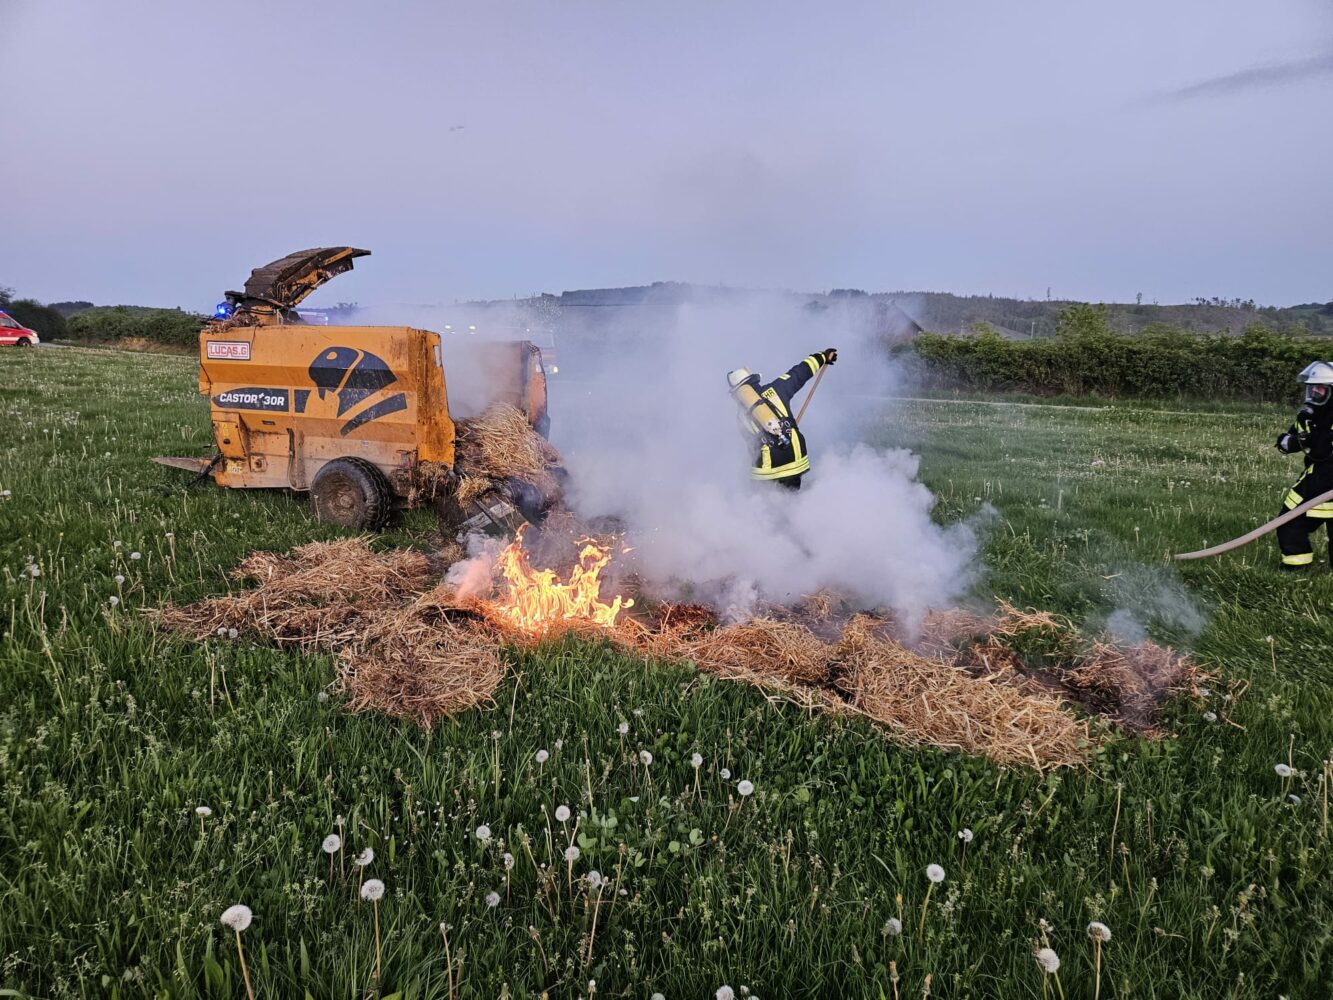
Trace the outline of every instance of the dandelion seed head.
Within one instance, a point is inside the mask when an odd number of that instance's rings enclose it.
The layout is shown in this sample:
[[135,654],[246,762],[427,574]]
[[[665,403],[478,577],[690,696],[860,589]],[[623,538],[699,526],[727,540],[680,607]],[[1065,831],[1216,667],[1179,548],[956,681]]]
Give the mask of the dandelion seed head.
[[1111,940],[1112,934],[1108,926],[1095,920],[1087,925],[1087,933],[1092,939],[1103,942],[1107,942]]
[[342,845],[341,837],[336,834],[330,834],[324,838],[321,846],[323,851],[327,854],[331,855],[339,851]]
[[604,880],[600,872],[594,869],[588,872],[585,878],[591,888],[595,889],[602,885]]
[[646,766],[652,764],[653,760],[653,756],[650,751],[644,749],[639,752],[640,761]]
[[579,848],[574,845],[570,845],[564,852],[564,857],[566,861],[571,863],[579,858],[581,853]]
[[373,862],[375,855],[374,849],[367,847],[353,860],[355,864],[361,867],[365,867]]
[[536,762],[543,765],[549,758],[549,753],[546,749],[541,749],[536,752],[535,757]]
[[1202,717],[1205,722],[1212,723],[1216,722],[1218,717],[1213,711],[1205,711],[1202,715]]
[[1274,765],[1274,770],[1278,776],[1285,779],[1293,776],[1294,770],[1288,765],[1284,763],[1279,763]]
[[650,1000],[665,1000],[665,995],[659,992],[655,992],[650,996]]
[[212,814],[212,809],[206,805],[199,805],[194,810],[197,816],[204,818],[209,818]]
[[119,605],[120,601],[119,597],[115,595],[111,595],[109,598],[109,605],[114,608]]
[[129,558],[133,561],[137,561],[141,559],[141,553],[137,551],[130,552]]
[[973,831],[969,828],[964,828],[958,832],[958,838],[965,844],[971,843],[974,837]]
[[556,807],[555,812],[555,817],[558,822],[564,823],[570,818],[571,812],[568,806],[563,804]]
[[693,768],[698,769],[703,765],[703,757],[697,752],[691,755],[690,761]]
[[224,910],[220,919],[222,924],[238,932],[246,930],[252,922],[253,914],[250,908],[242,904],[236,904]]
[[1036,961],[1046,974],[1051,974],[1057,972],[1060,966],[1060,959],[1054,950],[1048,947],[1045,947],[1038,950],[1034,956]]
[[728,780],[732,777],[729,768],[725,768],[720,769],[719,774],[722,780]]
[[749,797],[754,791],[754,784],[748,780],[743,779],[738,782],[737,789],[738,794],[743,797]]
[[365,881],[360,890],[361,900],[373,902],[380,900],[385,895],[385,885],[381,880],[372,878]]
[[492,836],[492,832],[488,825],[483,824],[476,827],[475,834],[477,840],[484,843],[489,841]]
[[893,917],[888,919],[884,927],[884,935],[892,937],[901,936],[903,928],[900,918]]
[[488,892],[485,898],[485,901],[488,908],[496,908],[500,902],[500,898],[499,893],[493,890]]
[[715,1000],[734,1000],[735,994],[731,987],[723,985],[715,992]]
[[317,702],[322,703],[320,704],[326,703],[329,699],[329,695],[327,691],[320,691],[317,695]]
[[1288,801],[1294,805],[1298,805],[1302,802],[1300,796],[1293,793],[1288,795]]
[[29,566],[27,570],[28,574],[33,578],[40,577],[41,573],[40,567],[34,563]]
[[617,732],[623,736],[629,733],[629,723],[621,721],[617,727]]
[[118,574],[113,577],[115,583],[119,586],[124,584],[126,579],[122,574]]
[[926,875],[930,882],[935,883],[941,883],[945,878],[945,872],[942,866],[935,864],[930,864],[926,870]]

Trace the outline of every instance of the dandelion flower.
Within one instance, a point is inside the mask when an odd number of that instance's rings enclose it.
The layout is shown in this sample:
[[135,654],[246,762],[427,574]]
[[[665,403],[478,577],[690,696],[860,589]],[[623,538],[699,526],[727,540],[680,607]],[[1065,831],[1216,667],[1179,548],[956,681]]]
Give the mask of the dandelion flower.
[[969,828],[964,828],[958,832],[958,838],[965,844],[970,844],[974,837],[973,831]]
[[1289,765],[1282,763],[1274,764],[1274,769],[1277,775],[1283,779],[1293,777],[1294,771]]
[[513,854],[505,852],[502,857],[504,867],[506,871],[512,870],[515,860]]
[[1100,922],[1095,921],[1087,924],[1087,932],[1090,937],[1096,941],[1107,942],[1111,940],[1112,934],[1108,926]]
[[642,763],[646,766],[652,764],[653,760],[653,755],[646,749],[640,751],[639,756]]
[[245,931],[252,922],[253,914],[250,908],[242,904],[235,904],[224,911],[221,916],[221,923],[237,932]]
[[495,891],[493,890],[488,892],[485,898],[485,901],[488,908],[496,908],[500,902],[500,895]]
[[570,817],[571,813],[569,807],[563,804],[556,807],[555,812],[555,817],[558,822],[565,823]]
[[715,992],[715,1000],[734,1000],[735,994],[731,987],[724,985]]
[[926,870],[926,875],[930,882],[935,883],[939,883],[943,881],[945,877],[945,871],[939,864],[930,864]]
[[900,936],[903,929],[902,921],[898,918],[894,917],[887,920],[884,929],[885,935],[892,937]]
[[195,808],[196,815],[202,818],[209,818],[212,814],[212,809],[206,805],[200,805]]
[[570,845],[564,852],[564,857],[567,862],[571,863],[577,860],[580,856],[580,849],[574,845]]
[[731,773],[729,769],[724,767],[725,768],[720,769],[719,774],[722,780],[729,780],[731,777]]
[[322,850],[327,854],[331,855],[337,852],[341,848],[342,844],[341,838],[336,834],[330,834],[323,839],[322,846]]
[[483,824],[476,827],[475,834],[477,840],[483,843],[491,840],[492,832],[488,825]]
[[360,890],[360,895],[363,901],[377,902],[385,895],[385,885],[381,880],[372,878],[365,881]]
[[375,855],[374,849],[367,847],[353,860],[355,864],[361,867],[365,867],[369,865],[373,862]]
[[629,723],[621,721],[617,727],[617,732],[622,736],[628,734],[629,730]]
[[690,757],[690,762],[693,768],[698,769],[703,765],[703,757],[697,752]]
[[1035,952],[1035,959],[1044,972],[1050,974],[1056,973],[1060,966],[1060,960],[1056,952],[1052,949],[1048,947],[1044,947]]
[[537,764],[544,764],[549,758],[549,753],[546,749],[541,749],[536,752],[535,757]]
[[740,796],[747,797],[754,792],[754,786],[752,782],[742,779],[737,786],[737,791]]

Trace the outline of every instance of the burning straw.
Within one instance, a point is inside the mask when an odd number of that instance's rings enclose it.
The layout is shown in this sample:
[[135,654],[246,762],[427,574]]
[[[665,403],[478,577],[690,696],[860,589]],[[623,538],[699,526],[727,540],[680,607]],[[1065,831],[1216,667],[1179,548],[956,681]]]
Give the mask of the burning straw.
[[[339,683],[353,711],[377,710],[428,726],[441,717],[490,703],[506,669],[504,647],[570,635],[610,641],[625,650],[662,659],[685,660],[727,679],[743,681],[811,709],[864,715],[900,741],[983,755],[1001,764],[1048,768],[1085,761],[1102,731],[1066,708],[1070,697],[1121,722],[1155,708],[1162,692],[1195,675],[1187,660],[1151,643],[1127,650],[1077,641],[1071,625],[1051,616],[1004,607],[996,619],[952,612],[926,619],[914,650],[895,640],[888,622],[862,614],[840,622],[825,607],[809,626],[787,615],[720,627],[705,609],[669,605],[656,617],[608,616],[601,624],[573,613],[518,627],[512,609],[535,606],[521,594],[505,593],[499,600],[462,599],[439,579],[427,557],[411,552],[374,553],[363,539],[299,546],[289,557],[256,552],[232,575],[256,583],[254,589],[156,612],[161,624],[202,640],[224,628],[244,629],[282,642],[336,651]],[[1039,647],[1067,660],[1053,679],[1029,667],[1018,650],[1035,637]],[[507,588],[554,586],[545,572],[510,561]],[[594,598],[599,584],[595,572],[581,578]],[[601,549],[584,570],[605,565]]]
[[457,422],[456,465],[459,475],[456,497],[458,503],[466,509],[470,503],[489,491],[501,486],[509,479],[521,480],[535,487],[546,497],[556,497],[560,488],[551,470],[561,465],[560,454],[532,428],[527,419],[518,409],[503,403],[490,405],[479,417]]

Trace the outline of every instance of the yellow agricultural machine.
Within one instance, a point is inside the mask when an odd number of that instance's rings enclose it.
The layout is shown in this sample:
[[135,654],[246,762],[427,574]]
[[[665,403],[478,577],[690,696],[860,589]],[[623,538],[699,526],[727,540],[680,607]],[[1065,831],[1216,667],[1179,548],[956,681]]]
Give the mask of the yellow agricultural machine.
[[[304,323],[295,308],[306,296],[369,252],[349,247],[302,250],[253,271],[242,292],[232,292],[200,334],[199,391],[210,398],[216,455],[204,458],[158,457],[157,462],[211,476],[219,486],[237,488],[283,488],[309,492],[318,518],[341,525],[374,530],[383,527],[393,508],[430,497],[442,511],[448,510],[455,464],[456,419],[476,415],[494,402],[515,407],[543,437],[548,426],[546,384],[540,351],[528,341],[486,342],[403,326],[323,326]],[[517,509],[529,516],[545,502],[517,483],[511,496],[489,496],[470,511],[452,510],[452,520],[508,518]]]

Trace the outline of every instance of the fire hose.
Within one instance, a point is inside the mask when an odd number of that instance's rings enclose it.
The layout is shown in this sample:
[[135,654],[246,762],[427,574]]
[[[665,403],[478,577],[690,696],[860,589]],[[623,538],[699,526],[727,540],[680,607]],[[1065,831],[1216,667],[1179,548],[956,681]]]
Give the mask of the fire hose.
[[1306,513],[1309,509],[1326,502],[1333,500],[1333,490],[1329,490],[1313,498],[1246,534],[1222,544],[1194,552],[1175,554],[1172,559],[1179,561],[1199,559],[1214,556],[1243,546],[1255,540]]

